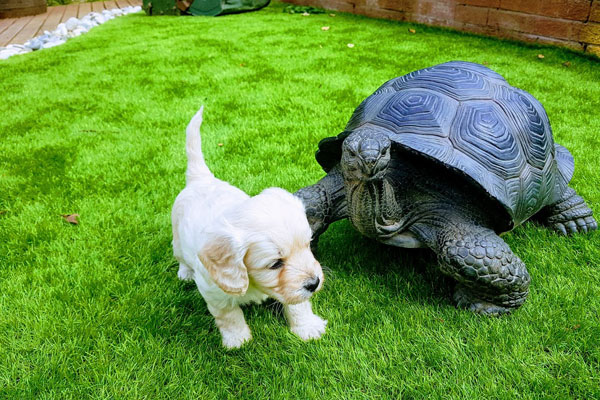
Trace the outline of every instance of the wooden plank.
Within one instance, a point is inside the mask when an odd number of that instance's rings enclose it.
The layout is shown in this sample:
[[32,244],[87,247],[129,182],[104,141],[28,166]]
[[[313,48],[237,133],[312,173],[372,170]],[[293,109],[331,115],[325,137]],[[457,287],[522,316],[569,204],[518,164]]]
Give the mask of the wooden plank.
[[117,8],[122,8],[126,7],[126,3],[125,0],[114,0],[117,5]]
[[36,34],[45,21],[48,16],[48,13],[44,13],[35,16],[26,24],[18,34],[13,37],[12,42],[18,44],[23,44],[29,40],[36,36]]
[[48,8],[48,15],[45,21],[39,29],[38,31],[41,35],[46,31],[51,31],[55,30],[58,25],[61,21],[61,20],[67,6],[55,6]]
[[104,9],[104,3],[101,1],[97,1],[92,3],[91,2],[93,12],[101,13]]
[[118,1],[122,8],[130,6],[136,6],[140,4],[142,3],[140,2],[139,4],[135,1],[129,0],[118,0]]
[[19,18],[9,27],[2,33],[0,35],[0,46],[4,47],[5,46],[12,43],[12,39],[23,29],[23,27],[33,19],[33,16],[29,16],[27,17]]
[[110,10],[117,8],[119,8],[115,1],[104,1],[104,3],[105,9]]
[[90,3],[84,2],[86,3],[80,3],[79,6],[78,18],[81,18],[86,15],[92,12],[92,8],[91,3]]
[[131,5],[136,6],[140,6],[142,5],[142,1],[140,0],[129,0],[131,4]]
[[69,19],[73,17],[77,18],[78,17],[79,3],[72,3],[68,5],[67,5],[66,9],[63,15],[61,22],[65,22]]
[[15,18],[9,18],[7,19],[0,19],[0,34],[3,32],[14,23],[17,19]]

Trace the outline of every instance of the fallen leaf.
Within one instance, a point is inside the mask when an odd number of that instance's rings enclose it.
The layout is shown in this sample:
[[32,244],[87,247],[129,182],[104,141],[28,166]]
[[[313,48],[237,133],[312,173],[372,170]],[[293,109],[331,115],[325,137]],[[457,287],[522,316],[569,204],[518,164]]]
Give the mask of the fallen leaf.
[[245,67],[245,63],[241,63],[240,66],[241,67]]
[[218,143],[218,147],[223,147],[223,143]]
[[337,15],[335,14],[329,14],[330,17],[334,17]]
[[346,45],[350,48],[353,48],[355,45],[351,43],[349,43]]
[[580,324],[577,324],[573,326],[572,329],[575,330],[579,329],[581,326]]
[[301,15],[306,16],[308,16],[311,15],[307,12],[305,12]]
[[566,61],[561,64],[566,67],[570,67],[571,66],[571,62],[570,61]]
[[409,32],[413,34],[416,33],[416,30],[411,28],[410,27]]
[[70,223],[74,225],[78,225],[79,221],[78,223],[77,217],[79,217],[79,214],[75,214],[68,214],[62,215],[62,216],[65,221]]
[[489,62],[485,61],[483,61],[482,64],[485,65],[489,65]]
[[539,54],[536,56],[540,59],[544,59],[546,57],[542,54]]
[[6,214],[8,211],[6,210],[0,210],[0,215]]
[[324,31],[327,31],[331,28],[328,26],[324,26],[320,28]]

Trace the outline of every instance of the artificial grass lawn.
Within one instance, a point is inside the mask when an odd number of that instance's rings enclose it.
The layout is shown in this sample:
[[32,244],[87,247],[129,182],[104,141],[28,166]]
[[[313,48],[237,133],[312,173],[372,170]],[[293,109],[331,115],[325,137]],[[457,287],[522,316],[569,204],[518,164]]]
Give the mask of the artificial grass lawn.
[[[204,153],[214,174],[253,194],[272,184],[294,191],[324,176],[313,155],[319,139],[341,132],[356,105],[387,79],[452,59],[487,63],[514,85],[532,93],[547,107],[556,140],[571,150],[577,163],[572,185],[600,214],[599,136],[600,63],[561,49],[532,47],[437,29],[339,14],[302,16],[282,13],[282,3],[258,12],[216,18],[148,17],[140,14],[119,18],[59,47],[0,62],[0,398],[198,398],[202,399],[331,398],[600,398],[600,233],[564,238],[530,222],[503,237],[528,266],[532,279],[530,298],[520,310],[504,318],[484,318],[456,308],[451,303],[452,283],[436,272],[436,257],[428,251],[389,248],[362,237],[345,221],[334,224],[321,239],[319,260],[330,269],[324,290],[313,299],[316,312],[330,321],[321,341],[304,343],[290,333],[277,306],[244,308],[255,339],[238,351],[224,351],[215,325],[194,285],[178,281],[176,263],[171,254],[170,206],[185,182],[184,128],[201,103],[206,106],[203,130]],[[80,225],[66,224],[60,214],[80,213]]]

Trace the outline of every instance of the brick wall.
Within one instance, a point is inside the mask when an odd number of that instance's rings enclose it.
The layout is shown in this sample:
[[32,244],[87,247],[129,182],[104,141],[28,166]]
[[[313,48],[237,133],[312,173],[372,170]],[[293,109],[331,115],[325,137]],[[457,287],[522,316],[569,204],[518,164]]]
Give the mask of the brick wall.
[[431,0],[284,0],[290,3],[308,5],[380,18],[410,21],[442,26],[494,36],[560,45],[594,54],[600,56],[600,0]]

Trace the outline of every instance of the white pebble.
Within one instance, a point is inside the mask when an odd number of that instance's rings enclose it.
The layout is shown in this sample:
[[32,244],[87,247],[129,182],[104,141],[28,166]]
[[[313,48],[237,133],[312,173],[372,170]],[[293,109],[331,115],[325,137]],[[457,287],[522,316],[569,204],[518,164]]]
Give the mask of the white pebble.
[[92,22],[88,20],[84,20],[80,22],[79,28],[85,30],[86,32],[90,30],[90,29],[94,27],[93,23],[90,23]]
[[55,40],[47,42],[41,47],[45,49],[57,46],[66,42],[66,40],[58,39],[60,40]]
[[68,32],[68,31],[65,24],[63,23],[62,23],[58,25],[57,28],[53,33],[54,36],[62,37],[66,37]]
[[16,44],[10,44],[5,47],[8,49],[21,50],[25,48],[25,46],[24,45]]
[[33,50],[38,50],[41,48],[42,48],[44,42],[40,39],[38,38],[34,38],[25,43],[24,46]]
[[72,17],[67,20],[65,24],[66,28],[68,31],[72,31],[77,28],[80,23],[80,20],[74,17]]
[[83,27],[79,27],[75,29],[74,29],[72,33],[75,37],[87,32],[87,30],[82,28]]
[[0,49],[0,59],[6,59],[14,55],[19,54],[19,53],[17,50],[13,49]]

